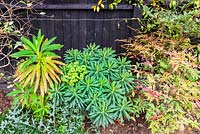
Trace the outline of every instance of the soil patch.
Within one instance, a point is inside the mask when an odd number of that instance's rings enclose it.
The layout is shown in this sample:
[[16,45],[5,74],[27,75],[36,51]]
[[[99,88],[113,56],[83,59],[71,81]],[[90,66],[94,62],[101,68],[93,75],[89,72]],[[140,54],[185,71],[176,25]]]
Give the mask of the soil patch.
[[7,85],[1,84],[0,85],[0,113],[10,108],[11,108],[13,99],[12,98],[12,97],[5,96],[12,90],[4,88],[8,86]]
[[118,123],[111,125],[107,128],[101,128],[101,134],[151,134],[151,132],[149,128],[148,130],[148,125],[145,121],[144,117],[138,117],[140,118],[136,118],[136,121],[130,120],[132,121],[127,121],[122,124],[123,123]]

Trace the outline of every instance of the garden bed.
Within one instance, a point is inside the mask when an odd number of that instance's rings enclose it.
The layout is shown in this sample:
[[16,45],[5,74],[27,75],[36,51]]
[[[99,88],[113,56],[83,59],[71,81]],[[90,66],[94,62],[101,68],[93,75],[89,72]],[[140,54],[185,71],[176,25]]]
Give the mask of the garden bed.
[[[117,122],[116,120],[115,124],[109,125],[109,127],[105,128],[101,128],[99,129],[101,134],[151,134],[151,129],[150,131],[149,126],[147,122],[145,122],[145,118],[144,115],[141,115],[141,116],[135,119],[135,121],[131,120],[130,121],[126,121],[123,123]],[[12,104],[12,97],[9,97],[5,95],[11,91],[12,90],[8,89],[6,84],[0,84],[0,112],[2,112],[10,108],[11,108]],[[197,130],[186,130],[182,132],[174,132],[177,133],[194,134],[199,134],[199,131]],[[95,132],[90,131],[89,133],[93,134]],[[85,121],[85,125],[87,126],[87,121]],[[86,127],[87,130],[90,127]]]

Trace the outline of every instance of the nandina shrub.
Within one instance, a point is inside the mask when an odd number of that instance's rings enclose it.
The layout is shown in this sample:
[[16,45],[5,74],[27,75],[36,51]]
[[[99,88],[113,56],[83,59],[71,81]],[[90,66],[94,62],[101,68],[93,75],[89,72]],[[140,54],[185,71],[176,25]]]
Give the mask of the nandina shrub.
[[199,129],[200,124],[197,119],[199,119],[200,115],[199,99],[200,91],[200,72],[199,59],[197,51],[199,52],[199,45],[190,45],[190,39],[184,37],[180,37],[175,39],[159,31],[151,34],[144,34],[136,36],[135,40],[131,40],[127,41],[123,46],[127,51],[126,55],[133,59],[135,61],[140,61],[135,64],[132,72],[137,74],[138,81],[135,90],[136,95],[132,99],[134,106],[135,115],[145,112],[146,119],[149,123],[151,129],[153,133],[169,133],[175,131],[175,130],[182,131],[186,129],[195,128]]

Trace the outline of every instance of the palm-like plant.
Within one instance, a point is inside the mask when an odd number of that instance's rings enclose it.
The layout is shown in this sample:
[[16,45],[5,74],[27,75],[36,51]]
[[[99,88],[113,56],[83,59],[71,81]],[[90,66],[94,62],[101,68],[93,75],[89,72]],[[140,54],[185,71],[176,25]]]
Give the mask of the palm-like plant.
[[43,98],[48,89],[49,85],[53,88],[54,81],[55,83],[59,83],[60,81],[60,77],[59,79],[58,74],[63,74],[61,70],[59,69],[58,65],[65,65],[65,64],[57,60],[61,57],[51,51],[56,50],[62,49],[62,45],[58,44],[52,44],[56,37],[50,39],[50,40],[46,39],[43,41],[44,37],[45,36],[41,34],[41,30],[39,30],[37,37],[33,35],[32,41],[24,37],[20,38],[24,44],[23,43],[23,48],[18,52],[11,54],[11,57],[16,58],[23,58],[25,59],[21,62],[19,64],[16,71],[15,76],[16,77],[14,81],[17,81],[24,87],[28,86],[26,85],[33,86],[34,86],[34,92],[35,92],[39,89],[40,89],[40,93],[42,97]]

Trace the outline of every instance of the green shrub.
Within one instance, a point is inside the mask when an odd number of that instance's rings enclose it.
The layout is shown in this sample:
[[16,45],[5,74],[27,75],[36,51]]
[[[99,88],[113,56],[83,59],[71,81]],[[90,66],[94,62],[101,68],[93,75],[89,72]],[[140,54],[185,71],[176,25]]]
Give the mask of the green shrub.
[[162,9],[154,8],[144,5],[143,8],[143,18],[141,21],[142,24],[141,27],[144,32],[155,31],[159,31],[159,30],[174,38],[181,37],[179,36],[184,36],[188,37],[193,38],[195,37],[200,38],[199,30],[200,31],[199,25],[200,21],[198,17],[200,14],[199,15],[200,10],[199,8],[195,9],[196,8],[187,8],[187,5],[188,7],[190,3],[186,4],[182,4],[184,5],[178,7],[176,10],[168,9],[160,8]]
[[126,96],[129,92],[133,90],[133,86],[134,78],[131,72],[131,68],[130,61],[123,57],[117,57],[114,50],[110,48],[106,48],[100,49],[99,45],[91,44],[81,52],[77,50],[68,50],[65,55],[65,64],[73,64],[77,62],[79,63],[79,66],[86,66],[87,73],[83,79],[78,81],[72,87],[68,84],[66,92],[66,96],[71,108],[77,106],[84,111],[88,112],[89,117],[95,125],[104,127],[111,123],[118,118],[123,122],[124,118],[130,119],[130,114],[133,112],[131,103]]

